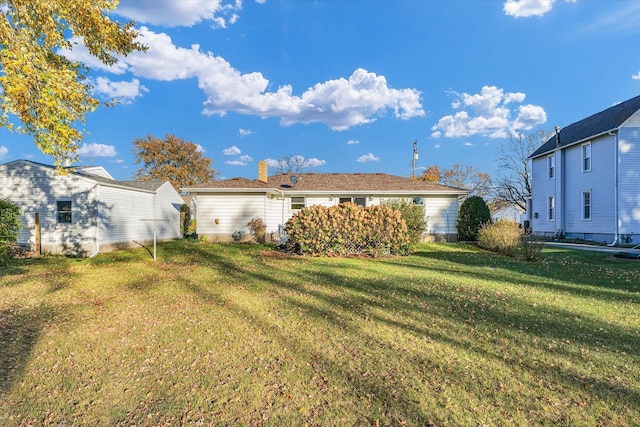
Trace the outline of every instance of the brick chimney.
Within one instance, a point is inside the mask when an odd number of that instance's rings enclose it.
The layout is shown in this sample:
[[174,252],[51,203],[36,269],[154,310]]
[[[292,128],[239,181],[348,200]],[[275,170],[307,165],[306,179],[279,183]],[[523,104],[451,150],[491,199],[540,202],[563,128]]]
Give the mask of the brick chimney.
[[260,182],[267,183],[268,181],[268,166],[266,161],[264,160],[263,160],[258,162],[258,181]]

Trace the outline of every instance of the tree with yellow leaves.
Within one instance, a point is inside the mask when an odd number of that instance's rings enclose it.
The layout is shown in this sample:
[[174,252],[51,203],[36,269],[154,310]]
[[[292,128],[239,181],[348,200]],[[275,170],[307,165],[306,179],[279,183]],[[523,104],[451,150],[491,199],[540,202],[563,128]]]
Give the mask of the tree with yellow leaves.
[[72,49],[71,37],[80,38],[91,54],[108,66],[117,62],[117,56],[145,50],[145,46],[136,41],[137,34],[131,21],[123,24],[110,20],[109,11],[116,8],[119,0],[76,0],[62,1],[40,0],[5,0],[0,3],[0,125],[14,131],[33,136],[35,143],[43,153],[53,156],[57,166],[76,159],[76,150],[83,136],[81,126],[84,122],[85,114],[94,110],[100,103],[91,96],[87,78],[88,68],[61,55],[60,49]]

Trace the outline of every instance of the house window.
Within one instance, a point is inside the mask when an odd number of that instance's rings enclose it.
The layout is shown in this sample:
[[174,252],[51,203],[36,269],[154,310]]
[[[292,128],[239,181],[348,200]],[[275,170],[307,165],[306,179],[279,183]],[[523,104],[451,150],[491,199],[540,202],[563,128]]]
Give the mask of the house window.
[[305,206],[305,198],[303,197],[291,197],[291,209],[294,210],[299,210],[304,208]]
[[548,156],[548,179],[553,179],[555,176],[555,155],[552,155]]
[[555,218],[555,197],[553,196],[549,196],[548,199],[548,220],[552,222]]
[[588,191],[583,191],[582,194],[582,202],[583,220],[591,220],[591,192],[590,190]]
[[586,172],[591,170],[591,143],[586,144],[582,145],[582,172]]
[[71,223],[72,221],[71,201],[57,201],[57,223]]
[[339,204],[350,202],[352,202],[359,206],[364,207],[366,207],[366,198],[364,197],[353,197],[355,198],[349,197],[340,197],[339,200]]
[[413,202],[415,205],[422,206],[424,205],[424,201],[422,197],[414,197],[413,200]]

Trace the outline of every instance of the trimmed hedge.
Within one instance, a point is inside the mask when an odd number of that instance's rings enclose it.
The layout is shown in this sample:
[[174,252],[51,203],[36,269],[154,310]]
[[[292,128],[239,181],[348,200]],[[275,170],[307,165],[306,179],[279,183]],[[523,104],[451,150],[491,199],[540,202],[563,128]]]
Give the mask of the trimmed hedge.
[[313,255],[323,255],[344,256],[354,254],[366,254],[374,256],[397,254],[406,254],[410,252],[410,242],[405,221],[400,211],[381,205],[377,205],[364,208],[350,202],[330,207],[316,205],[302,209],[291,218],[285,225],[285,230],[289,237],[288,245],[295,248],[298,252]]

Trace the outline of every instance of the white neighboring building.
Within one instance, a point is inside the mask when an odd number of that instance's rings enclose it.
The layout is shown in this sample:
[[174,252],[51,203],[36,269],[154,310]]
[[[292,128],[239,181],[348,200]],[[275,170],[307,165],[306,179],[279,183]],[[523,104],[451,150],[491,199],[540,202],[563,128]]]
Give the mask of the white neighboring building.
[[183,203],[181,196],[169,182],[139,181],[115,181],[103,167],[76,167],[64,175],[58,173],[55,167],[26,160],[17,160],[0,165],[0,198],[8,200],[20,207],[23,228],[20,232],[18,243],[35,249],[38,243],[42,253],[89,256],[119,248],[146,245],[153,242],[155,232],[158,241],[181,238],[180,209]]
[[268,240],[275,240],[278,230],[297,212],[304,207],[315,205],[334,206],[348,200],[362,206],[377,205],[392,199],[409,199],[424,207],[427,224],[424,240],[453,241],[457,240],[458,197],[468,194],[467,190],[380,173],[287,173],[268,176],[266,162],[262,161],[259,165],[258,179],[233,178],[181,189],[192,196],[191,202],[196,213],[197,234],[218,241],[246,240],[251,237],[246,223],[255,218],[261,218],[266,223]]
[[493,222],[495,222],[502,219],[512,221],[517,223],[522,224],[522,221],[525,210],[519,206],[515,204],[509,204],[494,210],[491,214],[491,218]]
[[529,216],[533,233],[547,236],[560,235],[611,244],[640,244],[640,95],[572,124],[560,130],[530,156],[532,160],[532,192]]

